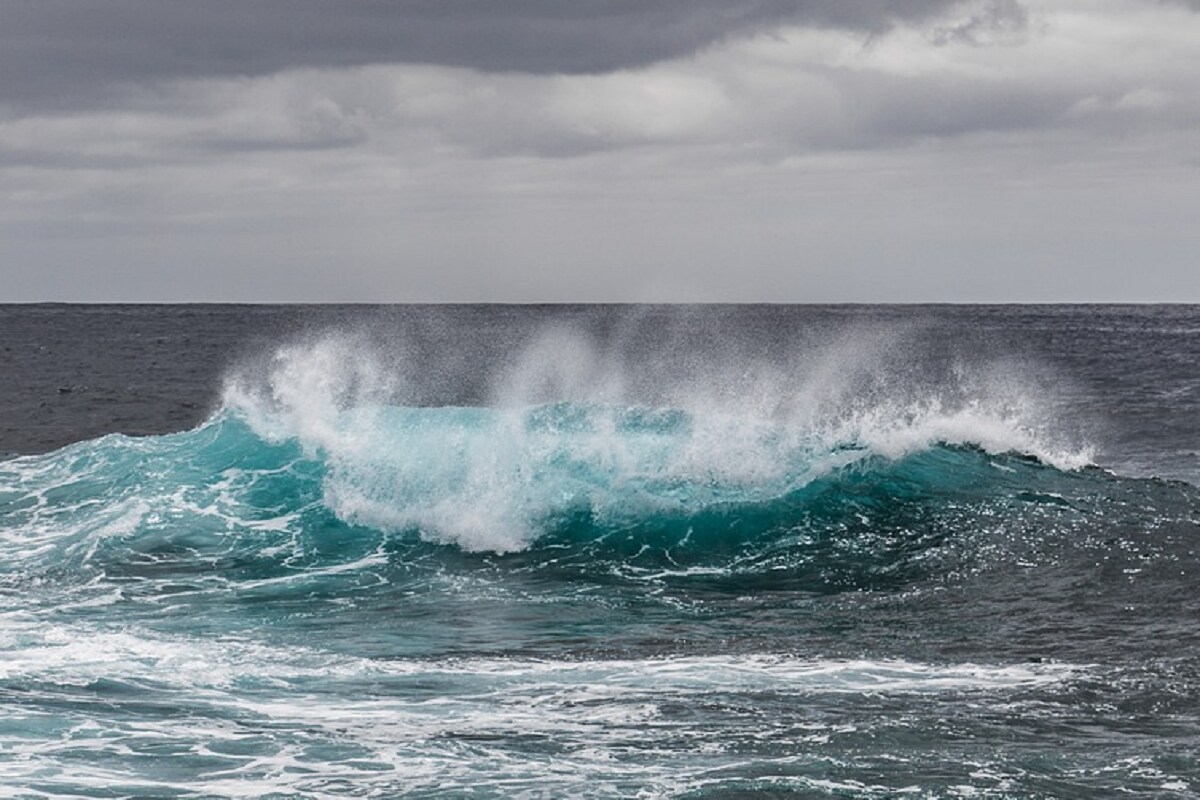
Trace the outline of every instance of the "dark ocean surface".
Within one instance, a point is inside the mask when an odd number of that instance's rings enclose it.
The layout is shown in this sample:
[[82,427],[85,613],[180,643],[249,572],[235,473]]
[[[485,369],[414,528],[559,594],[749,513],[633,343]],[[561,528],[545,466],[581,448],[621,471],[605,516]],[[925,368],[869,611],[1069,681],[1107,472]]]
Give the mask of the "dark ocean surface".
[[491,307],[0,306],[0,797],[771,797],[1180,798],[1200,795],[1200,306]]

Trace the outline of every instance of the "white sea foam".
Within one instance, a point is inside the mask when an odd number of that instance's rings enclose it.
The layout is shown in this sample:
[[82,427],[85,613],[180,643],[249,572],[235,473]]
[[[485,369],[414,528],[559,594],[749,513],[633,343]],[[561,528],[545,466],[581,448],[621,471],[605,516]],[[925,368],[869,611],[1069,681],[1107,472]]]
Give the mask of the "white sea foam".
[[[540,333],[492,379],[493,410],[444,409],[440,416],[406,408],[421,377],[400,373],[370,337],[335,333],[285,345],[265,361],[231,374],[225,389],[224,403],[267,441],[295,440],[329,465],[324,489],[326,505],[346,521],[387,529],[419,529],[427,537],[474,550],[511,551],[528,547],[548,516],[580,508],[595,516],[693,510],[709,503],[770,500],[868,455],[896,460],[939,444],[978,446],[989,453],[1020,452],[1065,470],[1091,463],[1091,450],[1058,435],[1045,387],[1023,377],[1028,365],[993,363],[939,369],[933,379],[921,372],[900,331],[851,334],[789,364],[728,358],[695,364],[695,354],[664,352],[656,362],[629,364],[617,346],[602,347],[581,333],[558,327]],[[630,409],[675,409],[686,415],[686,426],[629,430],[620,419]],[[586,425],[531,423],[553,402],[568,402],[589,414]]]
[[99,679],[143,681],[160,686],[194,690],[222,690],[244,681],[292,682],[320,678],[336,680],[442,678],[491,693],[539,694],[569,704],[591,697],[629,698],[641,693],[646,695],[777,690],[819,693],[880,694],[1007,690],[1053,683],[1081,674],[1083,667],[1051,663],[1007,665],[929,664],[899,660],[840,660],[812,659],[780,654],[685,656],[638,659],[555,660],[511,658],[371,659],[297,645],[272,645],[233,637],[217,640],[159,633],[136,627],[107,628],[84,625],[54,625],[8,620],[0,628],[0,680],[33,679],[60,684],[82,685]]
[[[0,735],[0,747],[20,760],[0,760],[0,777],[17,786],[36,775],[40,785],[88,789],[142,780],[147,794],[193,789],[202,780],[205,792],[220,796],[255,796],[281,792],[324,796],[338,775],[362,791],[433,790],[444,781],[526,791],[530,785],[583,788],[611,797],[627,793],[617,785],[592,782],[619,780],[654,795],[705,784],[704,772],[678,772],[672,761],[679,753],[705,753],[709,763],[735,768],[741,757],[722,753],[740,738],[766,737],[795,749],[824,747],[832,737],[855,734],[840,718],[798,719],[781,728],[772,718],[738,717],[714,728],[694,727],[670,708],[737,708],[771,693],[802,709],[817,701],[837,709],[852,698],[916,698],[947,693],[974,695],[973,703],[989,703],[1087,674],[1087,668],[1057,664],[931,664],[897,660],[829,660],[778,654],[725,655],[579,661],[508,658],[385,660],[344,655],[307,646],[171,635],[130,626],[114,629],[77,624],[49,626],[8,622],[0,630],[0,680],[21,682],[24,696],[90,699],[106,685],[136,686],[138,693],[104,696],[106,715],[73,718],[59,736],[43,736],[45,719],[26,736],[10,724]],[[140,770],[138,752],[205,755],[203,770],[176,785],[169,770]],[[127,718],[111,710],[168,696],[179,707],[175,716]],[[555,743],[542,760],[514,759],[505,741]],[[23,710],[9,707],[2,715],[11,721]],[[76,758],[81,749],[93,754],[85,763]]]

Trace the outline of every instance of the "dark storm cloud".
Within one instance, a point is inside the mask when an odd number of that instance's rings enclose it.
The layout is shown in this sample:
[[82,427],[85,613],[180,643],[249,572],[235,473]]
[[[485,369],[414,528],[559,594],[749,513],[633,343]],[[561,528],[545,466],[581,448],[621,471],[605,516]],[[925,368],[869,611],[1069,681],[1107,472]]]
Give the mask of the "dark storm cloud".
[[68,106],[100,101],[116,87],[173,79],[259,75],[296,67],[354,66],[377,63],[422,63],[492,71],[590,73],[637,66],[688,54],[723,38],[791,22],[880,33],[898,20],[923,18],[951,5],[951,0],[575,0],[400,0],[392,3],[381,0],[198,0],[189,3],[152,0],[2,0],[0,8],[0,102],[15,106]]

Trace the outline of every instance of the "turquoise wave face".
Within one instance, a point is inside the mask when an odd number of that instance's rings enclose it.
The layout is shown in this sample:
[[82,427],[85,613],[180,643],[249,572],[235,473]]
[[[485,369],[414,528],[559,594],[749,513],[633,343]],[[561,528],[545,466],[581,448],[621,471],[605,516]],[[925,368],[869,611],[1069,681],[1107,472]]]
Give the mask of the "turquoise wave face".
[[74,587],[94,579],[156,582],[159,591],[171,581],[218,580],[244,592],[319,591],[333,597],[380,581],[394,588],[453,570],[507,569],[550,581],[648,582],[731,591],[772,586],[821,592],[900,585],[935,569],[952,569],[963,539],[1034,524],[1063,532],[1105,518],[1106,510],[1149,493],[1168,503],[1192,491],[1179,485],[1121,479],[1095,468],[1062,471],[1026,454],[987,451],[976,444],[921,442],[904,431],[904,446],[876,447],[764,427],[723,430],[680,410],[557,404],[521,409],[371,407],[340,414],[314,438],[262,436],[240,415],[225,411],[194,431],[159,437],[108,436],[46,455],[11,460],[0,466],[6,487],[0,510],[9,582],[67,572]]

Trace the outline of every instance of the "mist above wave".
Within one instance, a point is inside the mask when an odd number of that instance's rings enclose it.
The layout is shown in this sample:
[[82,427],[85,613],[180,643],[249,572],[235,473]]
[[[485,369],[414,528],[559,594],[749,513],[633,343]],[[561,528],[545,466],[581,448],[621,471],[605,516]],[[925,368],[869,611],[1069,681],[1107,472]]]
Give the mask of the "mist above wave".
[[[647,514],[685,514],[722,505],[756,503],[784,497],[832,471],[868,458],[899,459],[937,445],[969,445],[990,453],[1017,452],[1066,470],[1090,464],[1092,452],[1062,421],[1052,384],[1036,365],[948,351],[917,327],[848,330],[813,342],[770,336],[743,341],[734,332],[669,326],[635,319],[603,336],[579,326],[550,326],[475,363],[446,336],[445,363],[413,350],[406,341],[361,332],[325,331],[283,345],[230,373],[222,404],[268,442],[293,442],[326,465],[324,503],[346,522],[393,530],[419,530],[425,537],[473,550],[513,551],[528,547],[552,517],[581,513],[611,527]],[[482,402],[469,407],[444,405],[469,378]]]

